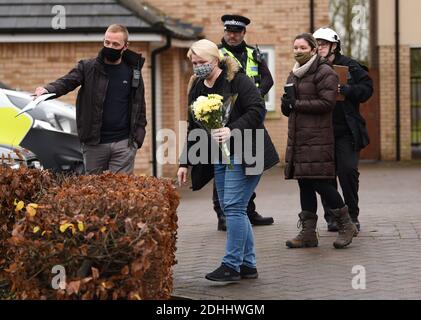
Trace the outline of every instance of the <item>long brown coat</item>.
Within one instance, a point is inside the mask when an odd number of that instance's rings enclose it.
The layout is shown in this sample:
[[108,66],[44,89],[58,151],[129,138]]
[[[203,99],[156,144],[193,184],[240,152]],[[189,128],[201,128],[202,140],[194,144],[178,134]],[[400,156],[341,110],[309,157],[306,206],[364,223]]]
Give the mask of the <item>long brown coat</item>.
[[336,103],[336,99],[338,84],[338,77],[333,69],[325,59],[318,57],[317,58],[305,75],[300,78],[291,73],[286,83],[294,83],[296,91],[296,105],[289,117],[288,128],[288,138],[286,156],[285,179],[300,179],[307,178],[316,179],[335,178],[334,138],[332,120],[332,113]]

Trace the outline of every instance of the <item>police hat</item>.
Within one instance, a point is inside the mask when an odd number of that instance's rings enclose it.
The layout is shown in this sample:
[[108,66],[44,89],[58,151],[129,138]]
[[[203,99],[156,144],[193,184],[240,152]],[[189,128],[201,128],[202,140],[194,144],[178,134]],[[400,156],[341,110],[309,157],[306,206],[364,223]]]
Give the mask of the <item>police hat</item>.
[[224,23],[224,30],[228,31],[239,32],[243,31],[250,22],[250,19],[240,15],[224,15],[220,18]]

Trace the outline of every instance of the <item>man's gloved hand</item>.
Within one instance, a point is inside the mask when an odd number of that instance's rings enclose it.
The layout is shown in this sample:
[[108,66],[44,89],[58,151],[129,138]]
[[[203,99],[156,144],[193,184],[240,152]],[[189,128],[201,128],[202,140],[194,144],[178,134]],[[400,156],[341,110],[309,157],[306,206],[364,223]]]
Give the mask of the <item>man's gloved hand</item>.
[[284,94],[282,98],[281,99],[282,101],[281,106],[281,110],[284,115],[288,117],[293,109],[295,108],[296,100],[295,98],[289,98]]
[[339,93],[346,97],[348,97],[350,94],[352,89],[350,85],[346,84],[344,85],[340,85],[339,88]]

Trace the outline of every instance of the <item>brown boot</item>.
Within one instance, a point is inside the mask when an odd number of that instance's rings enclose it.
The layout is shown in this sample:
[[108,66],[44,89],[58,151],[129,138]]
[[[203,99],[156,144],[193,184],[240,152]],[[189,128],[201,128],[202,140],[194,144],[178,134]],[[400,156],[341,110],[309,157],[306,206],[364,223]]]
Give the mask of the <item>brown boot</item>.
[[317,221],[318,218],[316,214],[311,212],[306,211],[302,211],[299,215],[300,219],[298,223],[298,229],[301,225],[302,228],[300,232],[294,239],[286,241],[286,245],[290,248],[297,248],[314,247],[318,247],[318,238],[316,233]]
[[333,244],[336,249],[340,249],[345,247],[349,245],[352,241],[353,237],[355,237],[358,233],[357,227],[355,225],[351,220],[349,215],[348,208],[349,207],[345,206],[340,209],[336,209],[332,210],[333,215],[337,223],[339,231],[338,237]]

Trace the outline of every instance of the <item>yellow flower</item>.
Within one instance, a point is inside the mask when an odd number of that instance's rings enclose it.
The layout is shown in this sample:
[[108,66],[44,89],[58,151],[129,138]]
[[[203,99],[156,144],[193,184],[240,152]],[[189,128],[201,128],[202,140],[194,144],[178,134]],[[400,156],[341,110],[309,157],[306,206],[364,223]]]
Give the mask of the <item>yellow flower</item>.
[[34,234],[40,231],[40,227],[38,226],[37,226],[33,228],[33,232]]
[[16,204],[14,205],[16,206],[15,211],[18,212],[22,210],[24,206],[24,202],[23,201],[19,201],[16,203],[16,200],[15,202]]
[[84,225],[82,221],[78,221],[78,228],[80,232],[83,232],[84,230]]
[[223,97],[217,94],[209,94],[207,97],[201,96],[198,97],[191,107],[194,114],[194,116],[197,120],[209,123],[210,120],[214,113],[221,109]]
[[61,225],[59,229],[61,233],[62,232],[63,234],[69,227],[71,230],[73,235],[75,233],[75,229],[73,224],[69,223],[65,223]]
[[208,113],[210,110],[210,106],[208,105],[204,105],[203,108],[203,113]]
[[223,97],[221,95],[215,94],[209,94],[208,97],[210,99],[215,99],[221,101],[223,100]]

